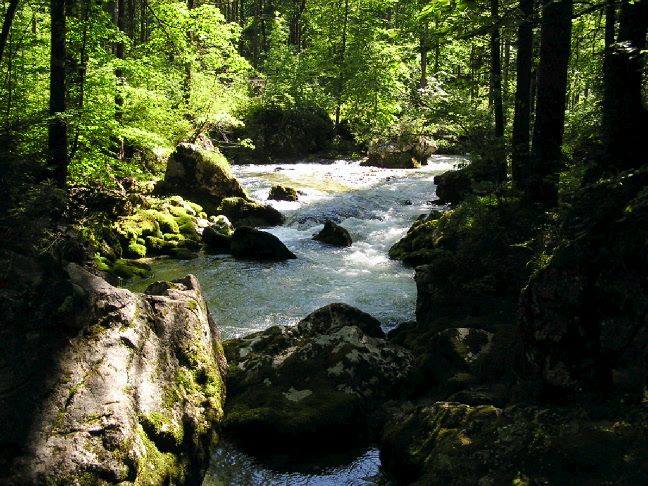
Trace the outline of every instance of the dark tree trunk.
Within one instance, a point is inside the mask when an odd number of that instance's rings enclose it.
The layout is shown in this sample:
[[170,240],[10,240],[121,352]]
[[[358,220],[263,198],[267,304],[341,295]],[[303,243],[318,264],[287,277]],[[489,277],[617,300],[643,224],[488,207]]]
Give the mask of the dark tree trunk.
[[[640,166],[646,160],[644,147],[648,123],[648,116],[642,102],[642,57],[640,53],[645,48],[648,23],[648,0],[642,0],[632,3],[628,0],[624,0],[620,10],[617,41],[607,49],[604,64],[603,130],[604,152],[599,169],[599,174],[626,170]],[[609,30],[613,27],[606,24],[606,40],[610,34]],[[613,11],[608,9],[608,15],[613,15]]]
[[553,207],[558,203],[558,180],[562,159],[561,149],[563,138],[566,101],[568,64],[570,52],[573,0],[544,0],[541,28],[541,44],[537,91],[536,116],[533,138],[532,156],[530,162],[531,172],[525,192],[529,200]]
[[64,116],[66,109],[66,7],[65,0],[51,0],[50,4],[51,26],[50,82],[49,117],[48,141],[49,157],[48,166],[50,174],[59,187],[64,188],[66,185],[68,165],[67,144],[67,126]]
[[504,152],[504,118],[502,92],[501,46],[500,28],[496,25],[499,20],[499,0],[491,0],[490,4],[491,10],[491,20],[495,23],[490,36],[490,99],[492,103],[495,123],[495,149],[492,155],[493,173],[496,182],[503,182],[506,178],[506,160]]
[[5,47],[9,36],[9,34],[13,21],[17,8],[19,0],[10,0],[9,4],[7,8],[3,22],[2,29],[0,33],[0,62],[2,61]]
[[340,131],[342,97],[345,87],[345,68],[347,37],[349,11],[349,0],[344,0],[344,7],[341,46],[337,58],[338,66],[340,70],[336,95],[335,124],[335,130],[339,135]]
[[516,67],[517,71],[515,99],[515,107],[512,131],[512,179],[514,187],[524,190],[528,175],[530,133],[531,101],[531,88],[533,61],[533,30],[532,19],[534,7],[534,0],[520,0],[519,7],[521,18],[518,30]]

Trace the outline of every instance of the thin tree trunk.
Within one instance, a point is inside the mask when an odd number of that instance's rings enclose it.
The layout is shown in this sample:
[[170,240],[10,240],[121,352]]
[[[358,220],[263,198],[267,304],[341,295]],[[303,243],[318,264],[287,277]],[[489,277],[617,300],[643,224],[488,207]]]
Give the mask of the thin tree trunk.
[[562,160],[561,150],[563,138],[566,101],[568,64],[570,52],[573,0],[545,0],[541,28],[541,50],[538,71],[537,99],[531,163],[531,174],[526,194],[530,201],[541,203],[549,207],[555,206],[558,201],[558,178]]
[[498,182],[503,182],[506,178],[506,158],[504,152],[504,118],[502,92],[501,46],[500,29],[496,26],[499,19],[499,0],[491,0],[491,19],[495,24],[491,33],[490,40],[490,98],[493,109],[495,125],[495,144],[492,163],[494,180]]
[[429,46],[429,34],[428,21],[424,19],[422,29],[420,35],[420,75],[419,88],[422,90],[426,88],[428,84],[427,79],[428,54]]
[[340,127],[342,96],[345,84],[345,71],[344,67],[346,55],[347,34],[349,10],[349,0],[344,0],[344,11],[342,35],[340,51],[338,57],[338,66],[340,71],[336,96],[335,123],[335,129],[336,133],[339,133]]
[[1,32],[0,33],[0,62],[2,62],[3,57],[5,48],[13,21],[18,5],[18,0],[10,0],[9,4],[6,10]]
[[533,62],[533,30],[532,19],[534,7],[534,0],[520,0],[519,7],[522,19],[518,27],[516,70],[517,70],[514,118],[512,132],[512,180],[515,188],[524,189],[527,179],[529,159],[530,129],[531,105],[532,107],[531,89]]
[[51,176],[60,188],[65,188],[67,179],[68,160],[67,151],[67,125],[64,117],[66,110],[66,7],[65,0],[50,0],[51,32],[50,75],[50,88],[49,111],[50,118],[48,132],[48,141],[49,157],[48,166]]

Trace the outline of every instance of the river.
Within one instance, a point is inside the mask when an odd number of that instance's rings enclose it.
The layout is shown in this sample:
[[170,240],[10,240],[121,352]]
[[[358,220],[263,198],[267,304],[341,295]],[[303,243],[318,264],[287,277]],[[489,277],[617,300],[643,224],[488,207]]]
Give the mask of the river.
[[[300,191],[299,202],[269,201],[286,216],[286,225],[266,230],[281,239],[298,259],[280,263],[262,263],[236,260],[227,255],[208,255],[189,261],[163,260],[154,264],[153,280],[172,279],[191,273],[198,277],[211,312],[218,324],[224,339],[240,336],[275,325],[293,325],[315,309],[333,302],[344,302],[367,312],[380,320],[386,330],[415,317],[416,290],[412,270],[388,259],[387,251],[407,230],[418,215],[429,212],[435,198],[433,177],[464,161],[460,156],[432,156],[428,165],[416,170],[382,169],[361,167],[357,161],[338,160],[331,163],[310,163],[233,166],[233,172],[250,195],[265,202],[272,183],[288,185]],[[225,443],[214,455],[204,486],[227,485],[367,485],[380,483],[380,463],[376,449],[360,451],[353,457],[335,461],[326,467],[320,466],[277,469],[262,464]],[[321,229],[326,218],[335,221],[350,231],[354,244],[348,248],[331,247],[312,240],[312,236]],[[142,290],[149,284],[150,280],[132,285],[132,290]]]

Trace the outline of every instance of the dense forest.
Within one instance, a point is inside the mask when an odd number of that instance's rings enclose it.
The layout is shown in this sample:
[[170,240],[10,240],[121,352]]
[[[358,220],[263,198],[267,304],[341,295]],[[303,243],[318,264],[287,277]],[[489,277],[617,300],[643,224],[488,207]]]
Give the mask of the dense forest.
[[[368,484],[514,484],[642,484],[648,469],[648,161],[643,145],[648,132],[648,0],[226,0],[177,2],[164,0],[4,0],[0,12],[0,185],[0,482],[4,484],[229,484],[204,474],[221,435],[254,458],[277,452],[318,462],[318,454],[352,447],[376,447],[380,455],[380,478]],[[351,247],[393,272],[413,271],[415,311],[373,281],[357,280],[387,304],[362,311],[356,294],[314,279],[320,252],[343,256],[326,271],[340,273],[353,257]],[[237,274],[274,275],[267,290],[270,302],[289,294],[291,268],[331,299],[279,327],[276,309],[251,297],[220,303],[213,294],[240,284]],[[172,282],[152,282],[168,260],[222,266],[212,255],[247,262],[226,279],[208,281],[179,269]],[[226,306],[234,316],[255,307],[266,324],[222,336]],[[236,469],[231,484],[273,484]],[[395,213],[406,215],[408,230],[389,229]],[[391,320],[375,314],[390,306],[406,309]],[[384,224],[383,233],[363,233],[367,220]],[[322,229],[305,244],[288,239]],[[371,239],[388,241],[387,248],[360,246]],[[339,209],[349,194],[357,208]],[[139,280],[150,284],[142,294],[134,291]],[[442,160],[455,165],[434,173]]]

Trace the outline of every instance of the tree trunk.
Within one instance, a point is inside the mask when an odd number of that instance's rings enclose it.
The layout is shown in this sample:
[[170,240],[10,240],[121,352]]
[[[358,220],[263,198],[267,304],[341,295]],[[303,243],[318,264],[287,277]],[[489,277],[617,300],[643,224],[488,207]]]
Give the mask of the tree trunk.
[[495,146],[492,155],[493,176],[496,182],[502,182],[506,180],[506,159],[504,151],[504,120],[502,90],[502,80],[500,38],[500,30],[496,23],[499,21],[499,0],[491,0],[491,20],[495,23],[490,36],[490,98],[492,105],[494,115],[495,127]]
[[519,7],[521,19],[518,29],[516,69],[517,70],[514,117],[512,131],[512,180],[515,188],[524,190],[528,175],[531,107],[531,89],[533,57],[533,30],[532,19],[534,7],[534,0],[520,0]]
[[344,91],[345,83],[345,62],[346,54],[347,34],[349,11],[349,0],[344,0],[344,4],[343,23],[341,44],[338,56],[338,66],[340,70],[338,78],[338,83],[336,97],[335,122],[335,131],[339,134],[340,129],[342,96]]
[[570,52],[573,0],[545,0],[541,26],[541,44],[537,91],[536,116],[533,138],[532,154],[530,167],[531,171],[525,193],[530,201],[544,204],[550,208],[558,204],[558,180],[562,159],[561,149],[563,138],[566,101],[568,64]]
[[13,21],[17,8],[19,0],[10,0],[9,4],[6,10],[1,32],[0,33],[0,62],[2,62],[4,51],[9,35],[9,34]]
[[[603,135],[604,151],[599,172],[601,174],[635,168],[645,163],[645,142],[648,117],[642,102],[642,57],[640,53],[645,48],[648,23],[648,0],[640,0],[633,3],[628,0],[623,1],[619,17],[619,30],[616,43],[607,48],[604,66]],[[611,25],[606,25],[606,40],[610,34]],[[612,11],[608,11],[608,15],[613,15]]]
[[427,20],[424,20],[420,36],[420,75],[419,88],[422,90],[426,88],[428,84],[427,81],[428,52],[429,46],[429,33],[428,24]]
[[60,188],[66,187],[68,165],[67,144],[67,126],[64,116],[66,109],[66,25],[65,0],[50,0],[51,32],[50,75],[50,88],[49,111],[50,118],[48,130],[48,145],[49,155],[48,168],[51,176]]

